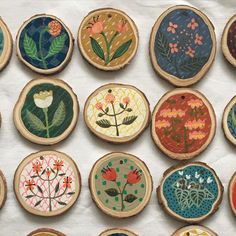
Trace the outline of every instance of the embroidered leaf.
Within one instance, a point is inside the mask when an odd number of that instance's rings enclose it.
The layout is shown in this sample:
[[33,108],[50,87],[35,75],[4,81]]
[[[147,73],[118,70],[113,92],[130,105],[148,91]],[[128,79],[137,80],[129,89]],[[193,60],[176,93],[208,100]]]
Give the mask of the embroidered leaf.
[[129,202],[127,203],[131,203],[137,199],[137,197],[136,196],[132,194],[128,194],[125,198],[124,201]]
[[105,191],[107,194],[108,195],[112,197],[114,197],[118,195],[120,193],[114,188],[109,188],[111,189],[106,189]]
[[235,113],[233,108],[231,111],[232,118],[232,122],[235,127],[236,125],[236,118]]
[[195,189],[191,189],[189,195],[190,193],[190,198],[195,206],[198,207],[200,207],[205,197],[205,193],[204,190]]
[[188,190],[184,190],[180,188],[176,188],[175,193],[176,197],[178,202],[181,207],[182,210],[189,207],[189,192]]
[[37,184],[37,188],[40,193],[43,194],[43,192],[42,188],[38,185]]
[[35,206],[34,204],[35,207],[39,205],[42,201],[43,200],[38,200],[40,201],[36,202]]
[[33,195],[27,195],[26,198],[29,199],[35,196]]
[[205,195],[205,199],[209,200],[214,199],[214,195],[206,188],[204,189]]
[[111,125],[110,121],[105,119],[101,119],[103,120],[96,121],[96,124],[103,128],[109,128]]
[[30,37],[29,37],[27,33],[25,33],[23,43],[23,45],[25,52],[30,58],[38,60],[37,53],[38,55],[36,44],[32,38]]
[[59,105],[57,109],[54,114],[52,122],[52,126],[60,126],[64,121],[66,116],[65,105],[63,101],[62,100],[59,104]]
[[129,48],[132,42],[132,39],[129,40],[120,46],[115,52],[112,57],[111,61],[122,56]]
[[1,55],[3,50],[4,44],[4,38],[3,33],[1,28],[0,30],[0,55]]
[[36,116],[28,110],[26,110],[26,116],[29,124],[31,128],[35,129],[33,130],[41,131],[46,129],[46,128],[42,121]]
[[61,201],[57,201],[57,203],[60,205],[64,205],[62,206],[68,205],[66,203]]
[[64,173],[60,173],[59,176],[64,176],[66,174]]
[[169,61],[171,61],[171,56],[169,44],[167,39],[163,33],[159,31],[158,32],[156,38],[156,42],[155,47],[163,57],[164,57]]
[[99,44],[94,38],[90,37],[91,45],[94,52],[100,59],[105,60],[105,58],[103,50]]
[[46,59],[59,53],[64,47],[65,42],[67,38],[67,35],[65,34],[63,34],[53,39],[49,48],[49,50],[48,55],[44,58]]
[[105,113],[108,113],[109,109],[109,107],[106,107],[105,109]]
[[122,124],[126,125],[130,125],[131,124],[136,120],[138,116],[127,116],[129,117],[125,117],[122,122]]
[[35,178],[39,176],[36,175],[32,175],[34,176],[31,176],[31,178]]
[[75,192],[69,192],[66,194],[71,195],[75,194]]
[[119,104],[122,109],[124,109],[125,108],[123,104],[121,103]]
[[58,182],[55,188],[55,192],[56,194],[59,190],[60,183]]
[[181,64],[179,65],[179,69],[185,72],[195,72],[201,69],[204,64],[205,64],[208,59],[207,57],[198,57],[200,58],[194,57],[196,58],[191,58],[185,61]]
[[99,113],[98,116],[98,117],[102,117],[104,114],[103,113]]
[[50,170],[53,171],[51,172],[55,174],[55,172],[51,167]]
[[133,110],[131,108],[127,108],[126,110],[127,112],[131,112]]

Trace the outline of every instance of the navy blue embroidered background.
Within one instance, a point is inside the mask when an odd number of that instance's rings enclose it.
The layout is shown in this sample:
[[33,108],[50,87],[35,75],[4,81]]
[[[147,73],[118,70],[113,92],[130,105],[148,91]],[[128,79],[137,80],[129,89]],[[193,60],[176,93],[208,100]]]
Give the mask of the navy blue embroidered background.
[[[38,51],[39,49],[39,44],[38,46],[39,39],[39,35],[40,31],[48,25],[48,23],[55,19],[53,19],[49,17],[41,17],[39,18],[33,19],[32,21],[28,23],[22,31],[19,40],[19,46],[22,57],[29,63],[34,66],[41,69],[44,69],[42,62],[39,61],[31,58],[26,54],[24,48],[23,44],[25,33],[34,40],[37,46]],[[69,37],[68,33],[62,25],[62,27],[61,34],[65,33],[67,36],[64,47],[59,53],[47,59],[46,58],[48,70],[56,67],[63,63],[67,55],[69,48]],[[46,32],[43,36],[44,43],[43,50],[43,55],[46,56],[52,41],[55,37]]]
[[[178,9],[169,13],[162,21],[155,37],[155,43],[154,48],[156,59],[158,64],[164,71],[181,79],[187,79],[192,77],[196,75],[202,68],[209,58],[212,50],[212,39],[208,27],[201,17],[191,10],[185,9]],[[172,53],[169,50],[170,60],[165,57],[158,47],[158,37],[163,36],[166,41],[165,47],[169,46],[169,43],[177,43],[177,47],[186,47],[186,51],[180,50],[176,53]],[[178,27],[175,34],[167,31],[170,22],[178,25]],[[187,42],[195,52],[193,59],[184,53],[188,50]],[[193,18],[198,23],[198,27],[193,30],[187,26],[191,21]],[[202,41],[202,45],[196,45],[194,41],[195,41],[195,35],[197,34],[203,36]],[[190,34],[187,36],[180,35],[181,31]],[[185,65],[188,60],[189,64]],[[177,38],[177,34],[179,37]],[[191,65],[191,61],[193,62]]]

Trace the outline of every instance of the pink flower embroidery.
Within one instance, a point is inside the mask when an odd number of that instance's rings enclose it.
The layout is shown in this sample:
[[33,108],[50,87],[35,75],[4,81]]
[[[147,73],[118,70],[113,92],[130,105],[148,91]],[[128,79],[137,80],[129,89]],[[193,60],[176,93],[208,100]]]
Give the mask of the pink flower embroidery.
[[173,24],[172,22],[169,22],[169,28],[168,26],[167,31],[172,33],[175,34],[176,32],[176,28],[177,30],[178,26],[177,24]]
[[188,104],[192,109],[201,107],[202,105],[203,107],[203,103],[202,100],[198,99],[192,99],[188,101]]
[[184,111],[180,109],[178,109],[178,110],[174,108],[175,109],[165,109],[161,110],[160,115],[161,116],[165,118],[168,117],[168,118],[172,118],[172,117],[176,118],[177,116],[182,117],[185,115],[185,111]]
[[155,127],[159,129],[164,128],[170,127],[170,122],[166,120],[157,120],[155,123]]
[[189,45],[188,47],[188,51],[185,52],[185,54],[192,58],[194,57],[195,51],[196,50],[193,50]]
[[195,30],[198,26],[198,23],[196,22],[194,18],[192,18],[190,23],[188,23],[187,27],[193,29],[191,30]]
[[204,132],[200,131],[194,131],[190,133],[189,134],[189,139],[192,140],[199,140],[203,139],[206,135]]
[[197,34],[196,33],[195,40],[195,44],[202,45],[202,42],[203,36],[201,36]]
[[191,121],[187,121],[185,124],[185,128],[187,128],[189,130],[197,129],[197,128],[201,129],[205,127],[205,121],[200,119],[196,120],[195,119]]
[[169,46],[171,50],[172,55],[173,54],[178,52],[177,43],[169,43]]

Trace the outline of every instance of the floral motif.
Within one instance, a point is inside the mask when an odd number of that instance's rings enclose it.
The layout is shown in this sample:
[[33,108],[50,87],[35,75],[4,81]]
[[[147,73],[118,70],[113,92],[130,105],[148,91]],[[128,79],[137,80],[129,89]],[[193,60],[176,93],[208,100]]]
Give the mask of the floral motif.
[[102,177],[107,180],[110,181],[115,181],[117,177],[117,176],[116,172],[114,168],[112,168],[106,167],[108,168],[103,168],[102,173]]
[[47,108],[52,104],[53,98],[53,93],[50,89],[50,91],[40,91],[39,93],[35,93],[33,96],[34,100],[36,106],[43,109],[46,108]]
[[191,30],[195,30],[199,25],[196,21],[194,17],[193,19],[192,17],[191,22],[188,23],[187,27],[193,29]]
[[161,116],[165,118],[168,117],[168,118],[175,117],[175,118],[178,117],[183,117],[185,115],[185,111],[184,111],[180,109],[176,110],[178,109],[172,108],[174,109],[165,109],[161,110],[160,115]]
[[53,168],[54,170],[58,170],[58,171],[62,170],[62,169],[64,165],[62,164],[64,164],[63,160],[55,160],[53,165],[54,167]]
[[177,43],[169,43],[169,47],[170,47],[172,55],[173,54],[178,52],[178,50]]
[[[107,106],[103,108],[102,102],[96,103],[95,107],[101,112],[98,115],[98,117],[104,117],[102,116],[113,117],[114,119],[114,124],[111,123],[110,120],[106,119],[101,119],[97,121],[96,120],[96,124],[102,128],[106,128],[115,127],[116,131],[116,136],[119,136],[119,127],[122,125],[130,125],[136,120],[138,116],[133,115],[124,117],[122,123],[118,123],[117,118],[117,116],[121,116],[124,112],[128,112],[129,113],[133,111],[128,105],[130,104],[130,98],[126,96],[122,99],[123,103],[117,101],[119,105],[118,109],[115,103],[117,98],[113,94],[111,89],[109,89],[107,94],[105,97],[105,101],[107,104]],[[111,108],[112,112],[110,114],[109,111]]]
[[29,181],[25,181],[25,184],[26,190],[33,191],[34,190],[35,184],[34,180],[27,180]]
[[177,27],[178,29],[178,25],[171,22],[169,22],[169,27],[168,25],[167,31],[172,33],[175,34],[176,32]]
[[195,119],[191,121],[192,120],[190,120],[185,123],[185,127],[189,130],[190,130],[199,129],[197,128],[201,129],[205,127],[205,121],[200,119],[196,120]]
[[170,122],[166,120],[157,120],[155,123],[155,127],[159,129],[166,128],[171,126]]
[[37,173],[41,171],[42,169],[42,164],[38,161],[35,163],[33,163],[33,168],[32,166],[33,171]]
[[193,58],[195,54],[195,50],[194,50],[189,46],[187,51],[184,53],[187,55],[192,58]]
[[202,42],[203,36],[201,36],[198,34],[196,34],[195,37],[195,44],[202,45]]
[[64,188],[71,188],[72,180],[72,178],[67,176],[67,177],[64,178],[63,185]]
[[203,107],[203,103],[202,100],[198,99],[190,99],[192,100],[188,101],[188,104],[192,109],[201,107],[202,105]]
[[61,33],[62,27],[60,23],[58,21],[54,20],[50,22],[49,22],[48,26],[49,30],[48,31],[51,35],[55,37],[59,35]]
[[[130,39],[121,45],[120,45],[119,41],[115,44],[113,44],[114,40],[116,39],[118,35],[123,34],[128,31],[129,27],[127,21],[123,19],[115,26],[114,33],[111,37],[112,38],[108,39],[108,33],[110,32],[103,32],[106,28],[104,25],[103,21],[99,20],[100,16],[99,15],[95,17],[88,23],[87,29],[89,34],[91,35],[90,40],[91,46],[94,53],[103,61],[105,66],[109,64],[112,61],[120,57],[125,54],[128,50],[132,42],[132,39]],[[106,47],[105,49],[102,48],[97,40],[93,37],[91,37],[97,34],[100,34],[104,40]],[[111,54],[111,48],[115,46],[118,45],[118,47],[113,54],[112,56]],[[106,54],[105,52],[106,49]]]
[[127,182],[130,184],[134,184],[138,183],[141,179],[141,175],[140,170],[139,172],[136,168],[136,170],[132,171],[129,172],[127,178]]
[[205,138],[206,134],[204,132],[200,131],[192,131],[194,132],[190,132],[189,135],[189,139],[192,140],[201,140],[201,139]]

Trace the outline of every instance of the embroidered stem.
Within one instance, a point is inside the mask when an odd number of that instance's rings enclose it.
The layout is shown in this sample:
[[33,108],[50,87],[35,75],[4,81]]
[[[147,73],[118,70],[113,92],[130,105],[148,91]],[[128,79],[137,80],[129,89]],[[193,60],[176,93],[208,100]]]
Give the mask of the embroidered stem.
[[39,39],[39,51],[42,63],[44,68],[47,69],[47,64],[43,55],[42,47],[43,45],[43,35],[47,30],[47,26],[45,29],[40,32]]
[[116,136],[119,136],[119,132],[117,120],[116,114],[117,115],[115,112],[114,104],[112,103],[111,103],[113,111],[115,123],[116,131]]
[[50,138],[49,129],[48,114],[48,108],[43,108],[44,115],[45,115],[46,129],[47,138]]

